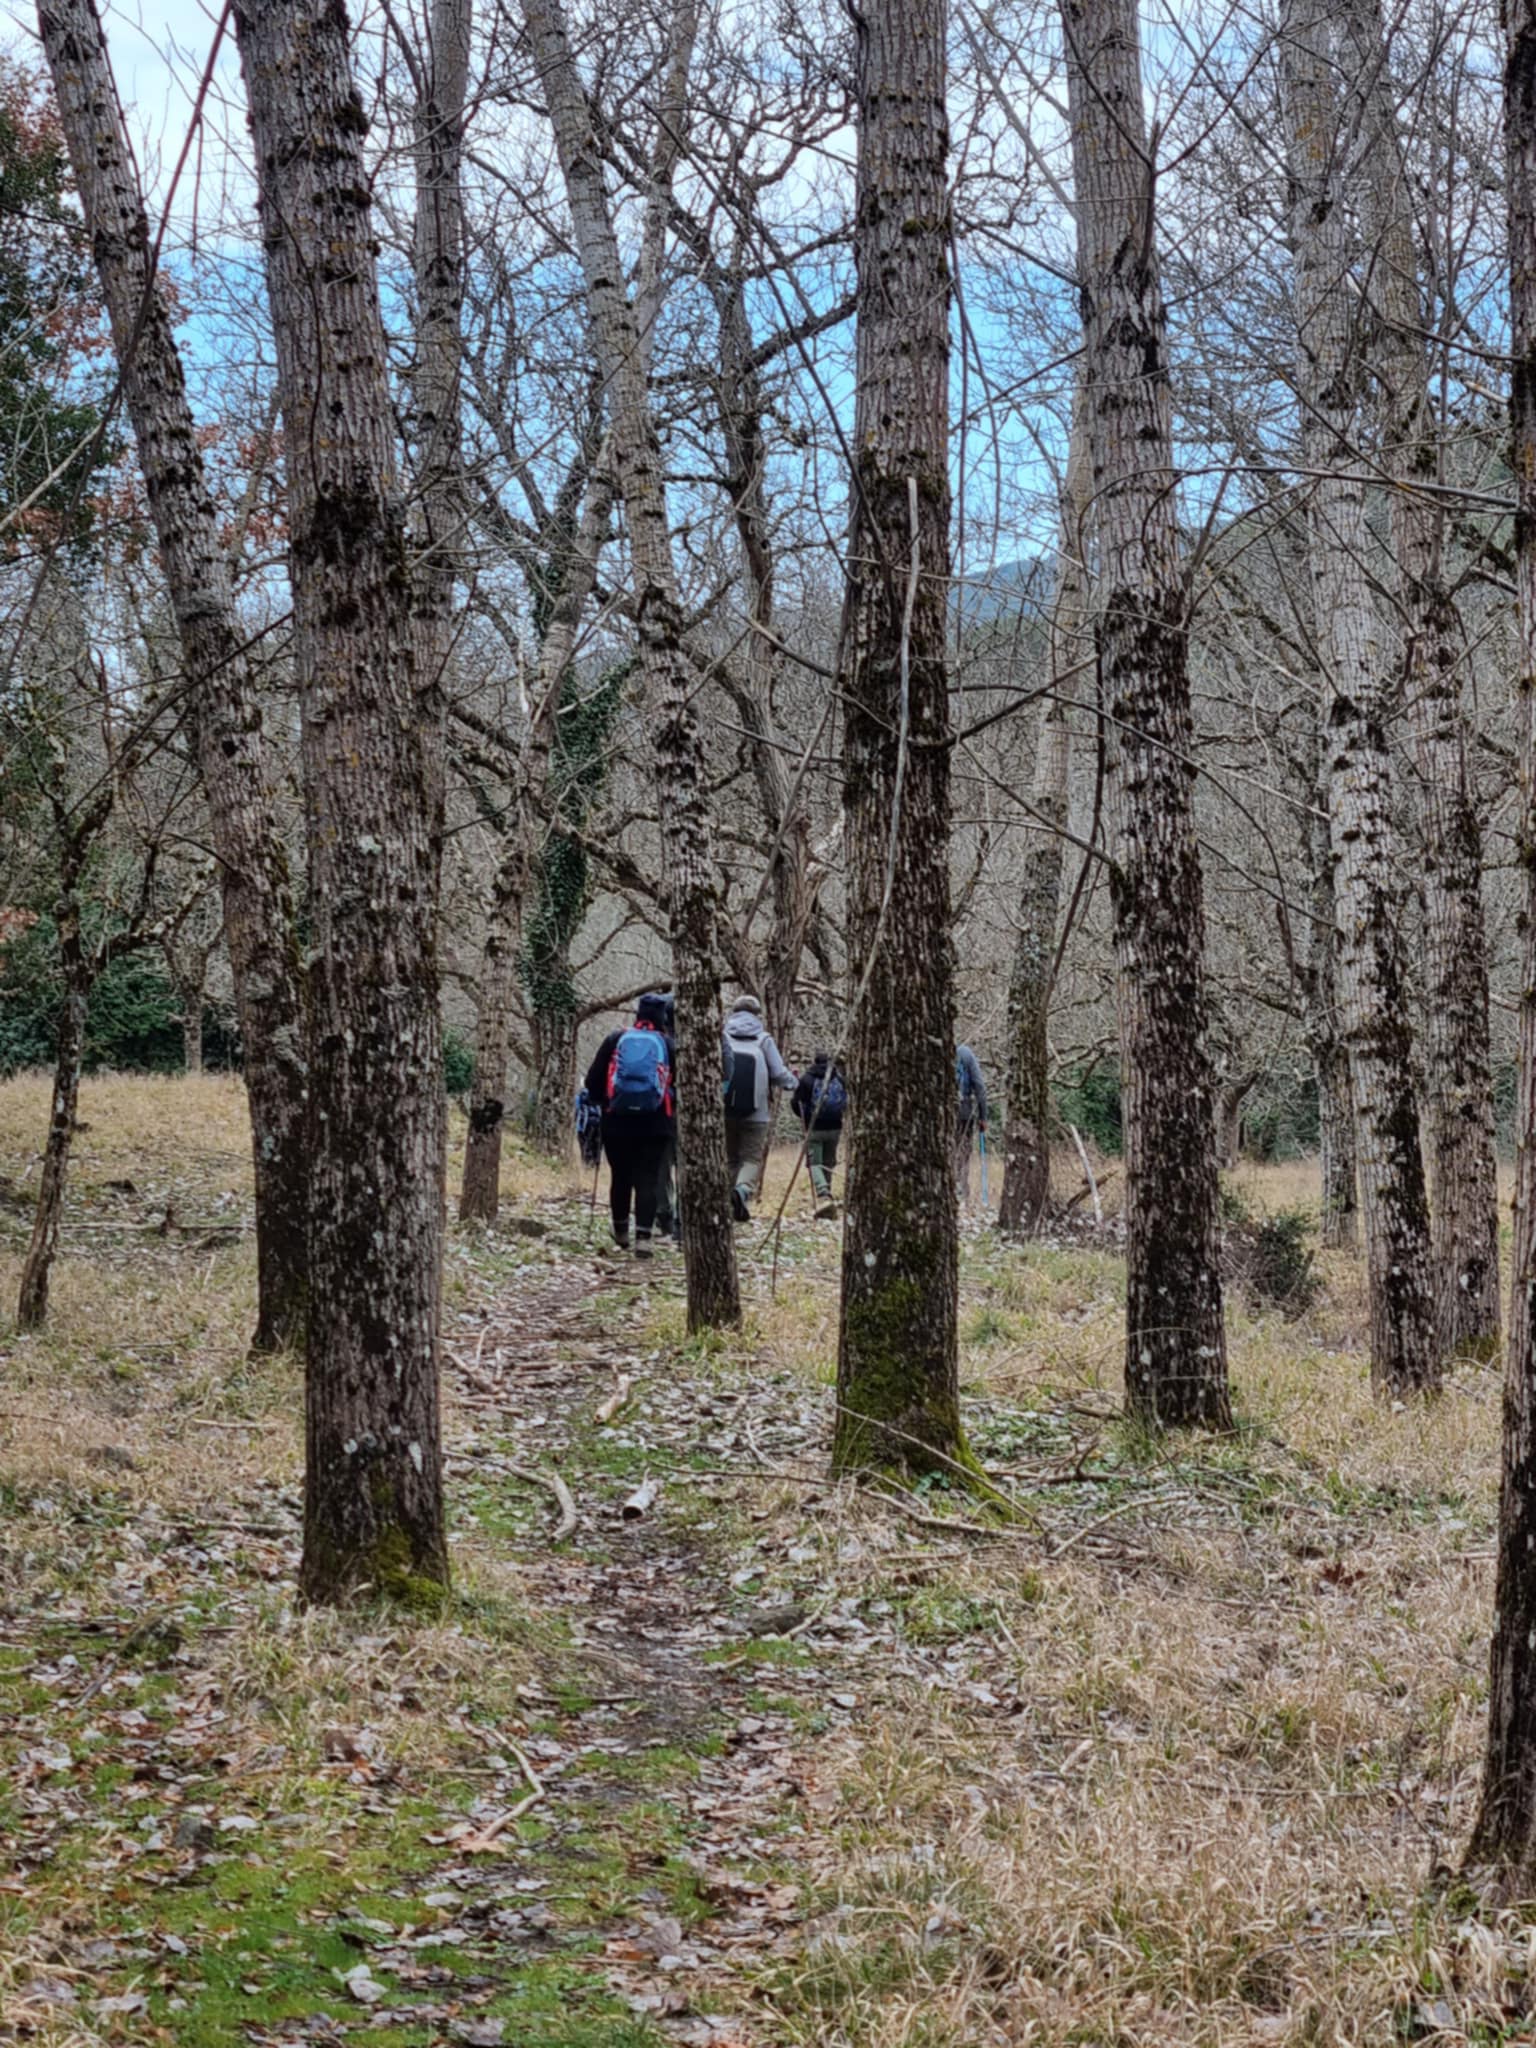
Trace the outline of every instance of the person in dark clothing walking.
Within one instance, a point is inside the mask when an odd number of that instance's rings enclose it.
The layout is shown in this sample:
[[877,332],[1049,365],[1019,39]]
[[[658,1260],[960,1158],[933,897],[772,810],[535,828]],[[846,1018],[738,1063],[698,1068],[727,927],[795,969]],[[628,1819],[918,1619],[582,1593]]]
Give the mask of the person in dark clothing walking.
[[836,1165],[838,1148],[847,1106],[846,1083],[841,1069],[826,1051],[816,1051],[810,1068],[800,1077],[791,1096],[791,1105],[806,1131],[806,1147],[808,1166],[816,1201],[815,1215],[820,1219],[831,1219],[836,1213],[831,1177]]
[[629,1250],[631,1213],[633,1209],[636,1258],[650,1258],[662,1171],[675,1125],[672,1040],[665,1030],[666,999],[654,993],[640,997],[634,1024],[611,1033],[601,1043],[584,1080],[588,1096],[601,1107],[603,1148],[610,1166],[610,1207],[614,1245]]
[[957,1191],[962,1209],[970,1206],[971,1159],[978,1133],[984,1142],[988,1119],[988,1103],[985,1082],[977,1056],[969,1044],[962,1043],[956,1049],[957,1113],[953,1160]]

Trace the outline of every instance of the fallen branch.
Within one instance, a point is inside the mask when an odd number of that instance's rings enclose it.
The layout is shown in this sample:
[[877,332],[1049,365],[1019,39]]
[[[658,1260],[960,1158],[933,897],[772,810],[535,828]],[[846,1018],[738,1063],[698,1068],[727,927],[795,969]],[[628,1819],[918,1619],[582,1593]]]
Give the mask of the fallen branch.
[[511,1475],[552,1492],[560,1508],[560,1519],[550,1537],[551,1543],[557,1543],[574,1533],[578,1522],[578,1513],[574,1497],[564,1480],[556,1472],[546,1472],[508,1463],[502,1468]]
[[620,1373],[615,1391],[594,1410],[594,1419],[600,1426],[610,1423],[626,1404],[631,1394],[633,1382],[630,1375]]
[[622,1517],[627,1520],[639,1519],[645,1515],[655,1503],[661,1492],[660,1482],[648,1477],[622,1504]]

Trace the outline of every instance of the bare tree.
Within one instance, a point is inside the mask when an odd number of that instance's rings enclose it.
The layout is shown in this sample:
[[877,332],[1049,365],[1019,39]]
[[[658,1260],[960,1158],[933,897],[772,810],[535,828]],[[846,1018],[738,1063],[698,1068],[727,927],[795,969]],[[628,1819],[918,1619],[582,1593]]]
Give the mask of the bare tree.
[[848,1082],[860,1124],[846,1190],[834,1466],[953,1470],[968,1460],[959,1412],[957,1340],[958,1218],[951,1154],[954,1131],[954,969],[949,870],[951,742],[946,638],[949,577],[949,196],[945,0],[877,0],[856,19],[858,140],[855,229],[858,299],[852,510],[844,635],[847,652],[843,753],[847,825],[849,962],[853,991]]
[[1326,673],[1322,739],[1336,902],[1337,998],[1350,1065],[1368,1265],[1373,1380],[1389,1392],[1420,1392],[1438,1385],[1440,1365],[1431,1282],[1429,1220],[1420,1147],[1392,809],[1393,771],[1386,734],[1392,699],[1367,569],[1366,485],[1356,451],[1360,363],[1355,345],[1348,218],[1341,191],[1341,112],[1331,70],[1327,0],[1286,0],[1281,29],[1304,459],[1310,477],[1309,530],[1317,640]]
[[1536,843],[1536,431],[1536,3],[1520,0],[1507,12],[1504,84],[1505,163],[1510,295],[1511,462],[1516,488],[1517,690],[1521,713],[1522,835],[1526,911],[1520,1005],[1514,1264],[1503,1414],[1502,1472],[1487,1736],[1480,1805],[1467,1853],[1467,1865],[1507,1898],[1529,1899],[1536,1884],[1536,863],[1531,852]]
[[[414,265],[416,292],[416,357],[413,392],[419,448],[415,503],[417,557],[414,569],[421,690],[435,695],[438,719],[454,631],[453,602],[465,501],[460,435],[461,321],[465,266],[461,171],[472,23],[472,0],[433,0],[425,50],[418,56],[408,42],[403,46],[416,83],[415,136],[416,194]],[[441,742],[433,752],[438,773],[443,773],[444,751]]]
[[155,249],[93,0],[44,0],[39,23],[112,328],[113,341],[185,663],[187,705],[217,853],[252,1119],[259,1288],[256,1345],[268,1349],[301,1339],[307,1302],[304,1000],[286,855],[277,826],[264,760],[260,704],[235,606],[232,564],[221,540],[168,306],[154,267]]
[[1444,501],[1422,487],[1441,483],[1441,439],[1432,396],[1431,363],[1409,172],[1404,159],[1380,0],[1355,0],[1346,12],[1343,51],[1360,105],[1366,294],[1376,317],[1372,328],[1386,462],[1398,486],[1390,498],[1401,640],[1398,697],[1407,710],[1416,769],[1423,920],[1423,1036],[1439,1344],[1450,1355],[1496,1352],[1500,1327],[1497,1182],[1491,1074],[1487,940],[1482,901],[1483,834],[1468,767],[1460,621],[1445,568],[1449,522]]
[[1071,710],[1089,631],[1086,544],[1089,479],[1087,432],[1080,395],[1075,398],[1067,464],[1061,487],[1057,571],[1049,624],[1049,695],[1041,717],[1031,792],[1031,816],[1018,897],[1018,926],[1009,991],[1009,1058],[1004,1172],[998,1227],[1024,1235],[1040,1227],[1050,1200],[1050,1001],[1055,972],[1071,767]]
[[370,1587],[396,1592],[445,1586],[449,1575],[441,1475],[438,1363],[445,1116],[435,944],[442,790],[433,678],[421,676],[405,515],[399,483],[363,146],[368,124],[354,85],[345,11],[322,0],[241,0],[235,19],[254,142],[266,269],[285,436],[296,664],[301,698],[310,898],[314,911],[309,1148],[311,1297],[307,1352],[305,1544],[300,1585],[309,1599],[333,1600]]
[[[719,907],[704,759],[683,643],[684,623],[672,553],[663,464],[645,381],[642,326],[625,285],[622,259],[606,194],[592,111],[576,68],[558,0],[524,0],[523,12],[555,135],[599,358],[608,384],[611,452],[626,513],[634,580],[638,658],[652,706],[656,790],[663,823],[679,1061],[679,1172],[690,1328],[733,1323],[740,1313],[727,1184],[723,1123],[716,1090],[721,1026],[717,958]],[[685,74],[696,20],[689,0],[680,0],[671,63]]]
[[1134,0],[1063,0],[1085,353],[1084,369],[1098,570],[1098,651],[1109,751],[1108,791],[1112,829],[1111,885],[1119,978],[1127,1216],[1126,1394],[1130,1411],[1152,1423],[1230,1427],[1218,1246],[1218,1189],[1205,989],[1202,875],[1192,813],[1193,733],[1188,680],[1188,600],[1176,516],[1166,322],[1157,255],[1154,169],[1143,110],[1138,19]]

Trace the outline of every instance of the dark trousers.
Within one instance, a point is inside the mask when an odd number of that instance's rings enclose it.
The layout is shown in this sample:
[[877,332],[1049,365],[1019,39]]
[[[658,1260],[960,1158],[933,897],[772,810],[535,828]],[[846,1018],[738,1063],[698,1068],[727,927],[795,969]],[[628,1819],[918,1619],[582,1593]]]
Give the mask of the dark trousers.
[[654,1227],[662,1168],[669,1144],[668,1134],[633,1130],[611,1118],[604,1118],[603,1145],[610,1167],[610,1207],[614,1237],[621,1242],[628,1240],[632,1204],[637,1235],[649,1238]]
[[841,1132],[840,1128],[836,1130],[812,1130],[807,1137],[806,1146],[809,1173],[815,1195],[821,1201],[829,1200],[832,1192],[831,1175],[836,1166]]

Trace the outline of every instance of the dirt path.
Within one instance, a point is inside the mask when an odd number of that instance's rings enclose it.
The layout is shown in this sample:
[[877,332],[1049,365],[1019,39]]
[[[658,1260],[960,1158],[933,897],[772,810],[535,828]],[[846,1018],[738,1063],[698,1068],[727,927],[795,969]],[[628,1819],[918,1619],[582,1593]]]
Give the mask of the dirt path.
[[[595,1696],[566,1713],[535,1744],[550,1829],[521,1862],[559,1873],[563,1843],[579,1854],[595,1815],[606,1829],[645,1833],[658,1789],[671,1812],[674,1857],[689,1877],[688,1915],[666,1910],[664,1892],[642,1882],[586,1933],[601,1942],[608,1977],[630,2008],[672,2040],[709,2045],[774,2038],[742,1996],[766,1958],[793,1956],[804,1911],[801,1885],[806,1801],[817,1785],[819,1738],[809,1731],[823,1683],[816,1658],[797,1645],[812,1612],[800,1602],[753,1602],[754,1575],[729,1573],[723,1552],[740,1535],[730,1503],[741,1477],[762,1471],[765,1438],[782,1450],[808,1433],[770,1386],[754,1379],[731,1387],[705,1357],[657,1349],[646,1332],[657,1301],[676,1291],[676,1263],[663,1257],[650,1269],[585,1256],[557,1258],[464,1319],[450,1348],[450,1458],[453,1477],[529,1489],[528,1472],[561,1473],[577,1506],[577,1530],[555,1547],[540,1539],[538,1523],[558,1526],[555,1499],[532,1488],[537,1507],[519,1560],[530,1608],[558,1626]],[[552,1696],[525,1687],[531,1706],[550,1712]]]

